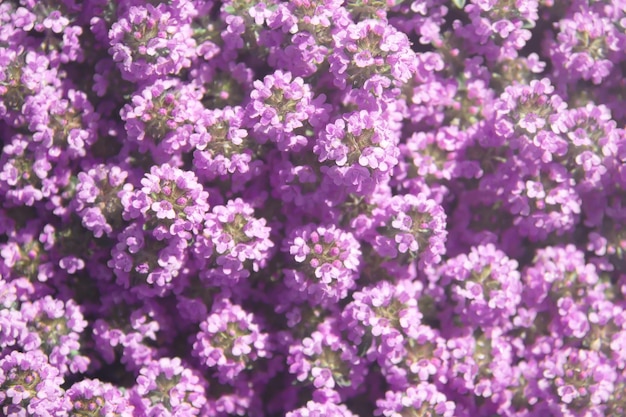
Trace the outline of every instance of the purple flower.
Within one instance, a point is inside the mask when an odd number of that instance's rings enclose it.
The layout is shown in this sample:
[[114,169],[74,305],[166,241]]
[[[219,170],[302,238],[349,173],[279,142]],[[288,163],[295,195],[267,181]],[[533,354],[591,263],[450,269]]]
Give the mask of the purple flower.
[[149,3],[144,6],[133,6],[116,22],[112,25],[109,34],[111,47],[109,52],[118,65],[123,77],[131,81],[140,81],[170,74],[175,74],[184,68],[189,67],[191,63],[191,59],[195,54],[195,43],[191,34],[190,26],[172,18],[171,13],[164,7],[155,7]]
[[[11,126],[24,126],[30,122],[23,113],[24,105],[32,102],[32,109],[54,90],[51,86],[57,87],[60,83],[56,68],[50,66],[50,59],[45,55],[19,45],[23,32],[19,28],[13,35],[12,47],[7,47],[0,48],[0,79],[3,83],[0,87],[0,117]],[[18,22],[20,13],[12,10],[3,12],[15,15]],[[29,18],[21,12],[23,20]],[[37,97],[40,93],[44,94],[41,98]],[[17,10],[25,11],[21,7]],[[37,118],[45,115],[36,115]]]
[[[142,230],[143,225],[139,223],[133,223],[121,231],[117,238],[118,242],[111,251],[111,258],[106,265],[113,270],[118,284],[125,288],[131,288],[136,292],[147,297],[162,296],[175,288],[185,287],[185,277],[180,276],[186,260],[188,243],[183,239],[177,236],[172,237],[165,234],[154,237]],[[158,240],[165,236],[170,238],[167,240]]]
[[41,350],[48,356],[50,364],[58,368],[62,375],[85,372],[89,364],[89,358],[81,354],[80,336],[87,325],[78,305],[71,299],[65,302],[47,296],[31,303],[24,303],[21,307],[22,318],[27,322],[29,333],[22,342],[25,351]]
[[398,417],[413,413],[421,413],[432,416],[450,417],[455,416],[455,405],[453,401],[447,400],[446,395],[440,392],[434,385],[427,383],[421,383],[402,391],[387,391],[384,399],[377,400],[376,405],[375,415],[387,417]]
[[330,318],[318,325],[315,331],[300,341],[296,341],[290,346],[287,361],[289,372],[295,375],[298,381],[302,382],[307,381],[317,390],[335,390],[343,396],[354,395],[361,387],[367,373],[366,362],[359,357],[355,346],[345,341],[342,337],[335,321]]
[[0,160],[2,167],[0,174],[0,188],[8,204],[15,206],[32,206],[45,198],[49,198],[54,189],[48,186],[53,181],[51,172],[53,167],[47,157],[46,153],[32,141],[32,136],[15,135],[10,142],[5,145]]
[[197,175],[205,181],[213,181],[217,179],[229,183],[232,191],[237,192],[243,189],[246,183],[262,174],[263,164],[260,158],[261,149],[250,136],[248,130],[242,127],[244,112],[242,107],[227,108],[204,111],[188,141],[195,147],[194,156],[194,168]]
[[317,139],[313,150],[322,164],[329,160],[334,164],[327,168],[326,173],[338,186],[345,186],[352,192],[366,194],[372,191],[376,184],[381,183],[388,179],[398,162],[399,151],[397,145],[397,137],[381,114],[362,110],[358,112],[348,113],[328,124]]
[[580,349],[566,348],[554,352],[543,360],[539,365],[541,372],[541,376],[538,382],[539,387],[543,389],[543,400],[547,402],[562,413],[569,413],[580,410],[590,412],[594,409],[602,409],[611,398],[614,392],[614,384],[617,379],[617,373],[613,366],[604,358],[596,352]]
[[85,228],[92,231],[96,238],[114,235],[118,228],[122,223],[122,212],[123,208],[121,195],[132,192],[132,185],[126,182],[130,172],[119,166],[99,164],[77,175],[78,183],[76,187],[75,201],[77,214],[82,217],[82,223]]
[[447,387],[460,394],[464,395],[470,393],[478,397],[484,398],[487,404],[496,405],[507,401],[506,389],[514,384],[515,376],[512,369],[513,363],[513,347],[510,338],[501,334],[499,330],[489,333],[479,333],[475,336],[471,335],[448,338],[446,343],[450,356]]
[[578,79],[590,80],[595,84],[600,84],[609,74],[614,64],[611,58],[620,51],[620,37],[609,17],[597,14],[590,10],[582,10],[567,18],[561,19],[558,23],[559,32],[554,40],[550,44],[550,52],[552,61],[557,67],[557,74],[561,74],[561,80],[572,82]]
[[351,234],[332,225],[327,227],[311,224],[294,229],[289,235],[283,246],[283,251],[288,253],[298,267],[284,270],[285,285],[294,293],[301,293],[301,299],[307,299],[311,305],[334,303],[348,296],[348,291],[354,288],[361,261],[361,254],[359,242]]
[[136,385],[130,395],[130,401],[142,415],[151,416],[181,416],[185,415],[192,416],[199,415],[206,402],[205,390],[206,382],[197,372],[184,366],[180,358],[163,358],[149,362],[146,366],[140,369]]
[[414,259],[418,258],[421,266],[437,264],[445,251],[445,242],[447,233],[445,229],[446,221],[444,209],[433,200],[429,199],[422,193],[416,196],[408,194],[404,195],[397,195],[386,201],[382,207],[374,211],[377,226],[377,234],[367,238],[378,254],[391,259],[395,259],[400,263],[407,263]]
[[338,405],[331,402],[321,403],[313,401],[309,401],[305,406],[291,411],[286,414],[286,417],[306,417],[321,416],[344,417],[356,417],[345,405]]
[[573,337],[581,339],[588,335],[590,330],[589,319],[598,314],[592,306],[607,306],[602,302],[605,298],[595,266],[586,262],[584,254],[572,245],[564,247],[548,247],[537,252],[534,264],[525,269],[522,275],[524,284],[523,303],[530,308],[540,312],[547,312],[551,322],[542,324],[552,331],[562,336]]
[[123,107],[120,114],[125,123],[125,129],[130,140],[137,144],[140,152],[150,151],[155,160],[165,163],[182,151],[189,151],[191,147],[189,141],[195,125],[201,117],[204,111],[201,101],[201,91],[190,84],[184,84],[174,79],[156,80],[134,94],[130,102]]
[[583,107],[573,108],[561,114],[562,129],[566,134],[567,139],[561,138],[559,152],[554,152],[556,160],[565,166],[575,179],[579,190],[584,192],[603,187],[609,182],[610,168],[613,164],[618,151],[618,145],[621,141],[619,132],[608,108],[590,103]]
[[298,151],[307,145],[308,139],[299,132],[306,126],[316,128],[321,127],[327,119],[327,110],[324,104],[325,99],[323,95],[314,98],[310,86],[299,77],[292,78],[291,73],[278,70],[273,74],[264,77],[263,81],[258,80],[254,82],[254,89],[250,94],[251,101],[246,107],[246,115],[249,120],[247,124],[251,126],[260,141],[265,142],[269,140],[277,144],[279,151]]
[[619,305],[609,300],[604,300],[600,299],[592,302],[588,313],[589,331],[585,336],[583,340],[583,346],[590,350],[599,351],[607,357],[611,359],[618,369],[622,369],[626,368],[626,353],[621,347],[626,340],[626,311]]
[[124,195],[122,201],[125,207],[124,218],[129,220],[135,218],[144,218],[147,222],[146,229],[151,230],[151,234],[158,240],[179,238],[189,240],[202,229],[202,222],[209,209],[208,192],[199,184],[195,175],[192,171],[184,171],[165,164],[160,166],[153,166],[150,171],[141,180],[142,189]]
[[85,157],[88,149],[94,144],[97,138],[96,133],[97,124],[99,117],[85,93],[72,89],[61,95],[51,94],[44,100],[26,103],[22,111],[26,114],[32,114],[29,129],[33,132],[32,139],[47,156],[50,161],[59,162],[66,160],[73,160]]
[[16,345],[20,346],[29,333],[27,322],[24,318],[19,308],[20,301],[18,293],[19,289],[17,285],[20,280],[15,280],[10,282],[0,279],[0,350],[5,350]]
[[116,287],[110,288],[109,292],[102,299],[102,306],[96,310],[97,317],[92,324],[92,335],[94,342],[94,347],[107,367],[119,359],[123,366],[130,371],[136,371],[157,357],[160,351],[156,348],[158,338],[174,338],[176,329],[171,319],[157,302],[146,302],[139,304],[136,298],[126,292],[118,293]]
[[38,281],[45,282],[50,278],[47,268],[49,264],[50,257],[47,251],[50,249],[45,243],[44,233],[42,233],[40,221],[31,221],[24,227],[14,232],[6,244],[0,244],[0,255],[3,261],[2,268],[6,268],[5,277],[20,278],[25,278],[34,283]]
[[236,304],[232,304],[227,299],[223,299],[213,305],[212,313],[202,322],[193,347],[193,353],[208,369],[215,369],[221,383],[235,385],[241,373],[254,367],[255,361],[271,356],[271,348],[269,338],[267,333],[262,332],[253,314],[246,311]]
[[38,350],[23,353],[18,351],[13,351],[0,358],[0,404],[3,415],[25,415],[54,416],[64,412],[67,404],[62,401],[63,393],[61,386],[63,379],[56,367],[50,365],[45,354]]
[[472,248],[469,253],[460,255],[445,262],[437,272],[438,280],[437,285],[445,285],[448,296],[447,303],[461,322],[472,328],[477,327],[488,328],[497,327],[506,328],[522,299],[522,284],[517,262],[508,258],[502,251],[496,249],[493,244],[489,244]]
[[400,85],[411,78],[416,68],[416,62],[415,53],[411,50],[409,41],[406,35],[384,21],[370,19],[341,28],[333,34],[333,43],[334,49],[328,58],[330,70],[334,77],[333,83],[340,89],[353,88],[362,88],[368,80],[374,76],[381,75],[391,80],[394,85]]
[[66,402],[70,404],[69,413],[76,415],[95,415],[105,417],[113,416],[120,417],[132,417],[134,409],[128,402],[127,395],[123,394],[120,389],[108,383],[95,379],[85,379],[75,383],[65,391]]
[[471,53],[483,55],[490,61],[503,61],[515,59],[518,55],[518,51],[524,47],[531,37],[529,27],[533,27],[538,19],[538,2],[534,0],[528,1],[517,1],[511,6],[483,0],[473,1],[464,8],[471,22],[464,26],[456,25],[456,35],[468,41],[465,43]]
[[[374,286],[367,287],[353,294],[354,301],[347,305],[343,313],[343,325],[350,341],[365,348],[364,350],[373,349],[372,355],[382,363],[388,359],[393,361],[405,354],[404,350],[407,346],[408,340],[417,337],[422,317],[418,307],[418,301],[422,289],[421,285],[407,281],[401,281],[394,285],[386,281],[382,281]],[[403,343],[397,344],[398,339],[404,339]]]
[[[461,139],[462,133],[458,128],[452,127],[443,129],[437,132],[417,132],[407,138],[405,143],[399,145],[400,154],[399,163],[395,168],[391,181],[394,185],[399,184],[413,195],[425,190],[432,183],[433,194],[440,195],[448,192],[444,184],[455,176],[460,169],[461,162],[457,156],[457,151],[463,143]],[[440,200],[443,196],[435,199]]]
[[544,164],[536,160],[531,162],[532,156],[528,154],[521,158],[513,157],[506,162],[499,166],[495,174],[483,180],[483,184],[492,191],[507,189],[506,206],[507,210],[514,216],[513,223],[521,236],[527,237],[532,241],[539,241],[547,239],[551,235],[561,236],[572,232],[579,221],[581,210],[581,197],[574,187],[575,183],[570,174],[562,165],[553,162]]
[[210,267],[202,272],[202,277],[213,284],[228,286],[236,284],[240,279],[248,277],[251,271],[258,271],[265,266],[271,257],[274,244],[270,238],[271,227],[266,226],[266,219],[257,219],[254,215],[254,210],[251,205],[238,198],[233,200],[229,200],[226,205],[215,206],[206,216],[204,226],[203,238],[199,243],[210,262]]

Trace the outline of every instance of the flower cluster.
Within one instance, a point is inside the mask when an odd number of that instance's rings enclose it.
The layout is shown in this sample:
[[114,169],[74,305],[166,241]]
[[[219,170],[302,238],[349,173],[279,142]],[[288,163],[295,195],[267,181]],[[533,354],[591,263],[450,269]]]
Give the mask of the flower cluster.
[[284,284],[297,294],[302,293],[299,298],[307,299],[312,305],[334,303],[347,297],[349,291],[355,287],[361,255],[359,243],[349,232],[345,232],[332,225],[328,227],[309,224],[295,230],[291,234],[285,246],[285,251],[288,251],[294,262],[294,268],[284,270]]
[[345,0],[122,0],[0,1],[0,416],[209,417],[439,416],[444,417],[626,416],[626,7],[623,0]]

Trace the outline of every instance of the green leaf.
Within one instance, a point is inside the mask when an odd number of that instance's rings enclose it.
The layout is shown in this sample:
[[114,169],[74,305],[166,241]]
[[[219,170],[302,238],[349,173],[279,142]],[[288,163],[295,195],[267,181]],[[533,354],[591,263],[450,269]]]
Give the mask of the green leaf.
[[458,8],[461,9],[463,9],[465,4],[465,0],[452,0],[453,4]]

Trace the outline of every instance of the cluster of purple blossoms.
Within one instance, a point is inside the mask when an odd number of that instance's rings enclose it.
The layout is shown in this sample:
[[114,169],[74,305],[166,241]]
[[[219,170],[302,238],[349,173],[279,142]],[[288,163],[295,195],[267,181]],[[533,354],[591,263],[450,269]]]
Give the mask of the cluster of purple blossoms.
[[446,417],[626,416],[626,5],[624,1],[452,0],[222,0],[57,0],[9,0],[0,2],[0,416],[205,417],[402,417],[423,415]]
[[286,243],[285,251],[294,259],[290,269],[284,269],[284,283],[294,293],[296,298],[307,300],[311,305],[324,304],[333,304],[347,297],[349,291],[355,288],[361,256],[359,242],[353,237],[351,233],[340,230],[333,225],[327,227],[310,224],[293,230]]

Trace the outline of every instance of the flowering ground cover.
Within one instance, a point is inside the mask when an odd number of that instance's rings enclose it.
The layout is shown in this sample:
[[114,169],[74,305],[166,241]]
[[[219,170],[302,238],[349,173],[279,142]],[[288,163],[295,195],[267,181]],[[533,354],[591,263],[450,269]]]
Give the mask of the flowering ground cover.
[[417,417],[591,417],[626,416],[626,4],[623,0],[291,0],[168,0],[3,0],[0,4],[0,416]]

